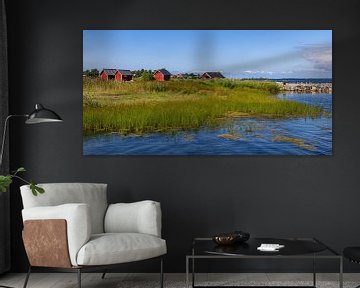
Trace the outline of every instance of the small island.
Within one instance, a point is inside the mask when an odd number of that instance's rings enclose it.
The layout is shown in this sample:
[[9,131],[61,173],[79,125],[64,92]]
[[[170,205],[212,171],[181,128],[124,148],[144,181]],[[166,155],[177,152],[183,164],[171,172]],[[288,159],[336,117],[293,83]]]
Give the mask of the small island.
[[323,108],[293,101],[279,99],[275,96],[283,87],[277,83],[268,81],[228,79],[182,79],[176,78],[169,81],[157,81],[152,79],[139,77],[131,81],[105,81],[99,78],[93,78],[85,76],[83,80],[83,125],[85,134],[110,133],[119,133],[125,135],[143,135],[147,133],[173,133],[179,131],[187,131],[207,127],[211,128],[229,123],[235,118],[252,117],[282,118],[297,117],[317,117],[324,114]]

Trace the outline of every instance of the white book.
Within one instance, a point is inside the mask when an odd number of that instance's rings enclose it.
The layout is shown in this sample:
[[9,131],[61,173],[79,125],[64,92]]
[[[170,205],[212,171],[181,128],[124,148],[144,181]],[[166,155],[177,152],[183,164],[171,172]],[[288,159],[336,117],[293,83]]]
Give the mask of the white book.
[[275,252],[284,247],[284,245],[276,244],[263,243],[258,247],[257,248],[258,250],[263,251]]

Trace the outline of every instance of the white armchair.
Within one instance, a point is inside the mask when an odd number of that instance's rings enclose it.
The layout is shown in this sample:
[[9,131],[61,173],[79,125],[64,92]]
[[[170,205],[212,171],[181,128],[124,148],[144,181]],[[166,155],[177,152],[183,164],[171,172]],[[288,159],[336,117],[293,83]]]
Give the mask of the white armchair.
[[35,268],[43,267],[78,273],[78,287],[81,288],[81,271],[107,270],[118,264],[149,259],[159,257],[161,261],[161,288],[163,284],[162,256],[167,253],[166,241],[161,238],[161,211],[159,202],[147,201],[107,205],[106,184],[83,183],[54,183],[52,184],[40,184],[45,190],[44,194],[34,197],[28,185],[22,186],[21,191],[24,208],[22,212],[24,224],[23,239],[30,265],[24,285],[26,287],[31,271]]

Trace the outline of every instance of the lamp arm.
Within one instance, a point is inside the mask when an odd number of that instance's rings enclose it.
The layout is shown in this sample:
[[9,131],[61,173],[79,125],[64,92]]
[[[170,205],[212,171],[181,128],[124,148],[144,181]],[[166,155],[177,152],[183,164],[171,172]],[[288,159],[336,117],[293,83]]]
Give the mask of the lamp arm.
[[8,123],[11,118],[18,117],[23,117],[25,118],[29,116],[26,114],[21,114],[19,115],[8,115],[5,120],[4,124],[3,133],[1,149],[0,154],[0,169],[2,165],[2,164],[4,149],[6,138],[7,129]]

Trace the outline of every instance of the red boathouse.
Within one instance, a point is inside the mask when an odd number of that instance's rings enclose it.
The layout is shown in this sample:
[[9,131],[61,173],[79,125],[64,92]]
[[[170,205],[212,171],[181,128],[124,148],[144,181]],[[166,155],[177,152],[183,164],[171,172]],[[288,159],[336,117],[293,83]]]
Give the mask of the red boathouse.
[[155,71],[153,75],[154,79],[158,81],[166,81],[170,80],[171,74],[170,72],[165,69],[160,69],[156,71]]
[[221,72],[206,72],[200,77],[203,79],[218,79],[225,78],[222,74]]
[[133,76],[130,70],[118,69],[103,69],[100,74],[100,78],[103,80],[125,81],[131,81]]

